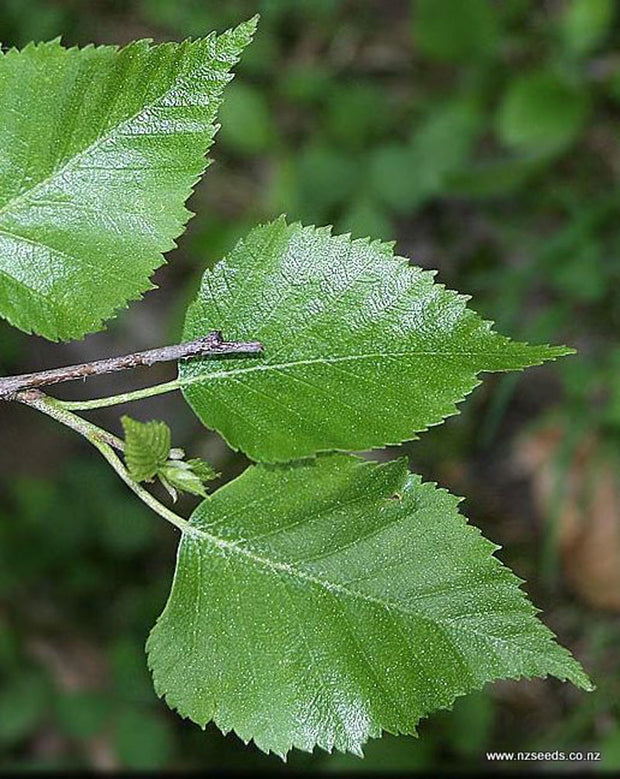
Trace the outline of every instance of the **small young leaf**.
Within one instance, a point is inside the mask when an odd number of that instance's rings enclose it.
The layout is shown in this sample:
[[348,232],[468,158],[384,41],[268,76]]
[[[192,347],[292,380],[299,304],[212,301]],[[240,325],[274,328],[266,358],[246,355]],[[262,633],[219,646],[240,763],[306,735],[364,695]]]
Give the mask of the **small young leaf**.
[[458,499],[411,474],[402,459],[381,465],[338,454],[281,466],[257,465],[214,493],[197,508],[181,541],[172,593],[149,638],[147,651],[157,693],[182,715],[204,727],[211,720],[225,733],[233,729],[243,740],[283,756],[293,747],[348,750],[360,754],[363,743],[384,731],[413,734],[420,718],[494,679],[553,675],[588,690],[593,688],[582,668],[536,617],[536,611],[519,588],[520,581],[492,555],[496,548],[457,512]]
[[499,108],[497,119],[497,130],[501,139],[506,145],[525,151],[549,153],[562,151],[573,142],[581,131],[588,113],[589,94],[583,88],[564,81],[551,71],[541,70],[524,74],[513,81],[507,91]]
[[54,340],[76,338],[99,328],[119,308],[153,287],[148,277],[164,261],[161,253],[171,250],[191,214],[183,205],[206,166],[204,155],[212,144],[217,110],[232,68],[256,28],[254,19],[217,37],[153,46],[143,39],[120,50],[109,46],[64,49],[58,40],[0,54],[0,316],[18,327]]
[[158,476],[175,501],[178,490],[207,498],[207,493],[204,486],[205,482],[215,479],[219,474],[207,463],[199,459],[194,459],[187,461],[170,459],[158,471]]
[[139,482],[152,480],[162,467],[167,463],[171,447],[171,431],[166,423],[154,420],[146,423],[142,423],[124,415],[121,420],[125,435],[125,459],[129,472],[133,479]]
[[199,458],[192,458],[186,462],[191,468],[192,471],[201,481],[206,482],[216,479],[220,474],[207,462]]
[[179,374],[184,396],[205,425],[219,430],[233,448],[240,448],[254,460],[283,461],[327,450],[358,450],[398,443],[457,412],[456,404],[479,384],[479,372],[521,369],[572,352],[564,347],[534,346],[515,342],[493,331],[490,324],[465,306],[467,298],[434,283],[434,273],[410,266],[406,259],[393,256],[391,245],[331,235],[329,229],[289,225],[282,218],[255,229],[236,246],[231,255],[205,274],[197,300],[188,309],[184,335],[189,340],[219,328],[231,339],[262,341],[265,354],[232,360],[197,359],[180,363]]

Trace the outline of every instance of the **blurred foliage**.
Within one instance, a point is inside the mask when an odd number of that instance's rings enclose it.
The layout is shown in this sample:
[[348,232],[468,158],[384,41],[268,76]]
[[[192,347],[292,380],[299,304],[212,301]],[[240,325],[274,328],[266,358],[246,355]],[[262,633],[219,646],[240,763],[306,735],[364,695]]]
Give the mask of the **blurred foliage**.
[[[177,39],[227,27],[259,11],[262,23],[222,109],[213,165],[191,203],[197,214],[170,263],[175,295],[168,330],[178,333],[182,308],[206,263],[214,263],[254,221],[284,213],[309,223],[333,223],[337,230],[396,240],[399,251],[428,267],[438,267],[444,284],[475,295],[475,307],[515,337],[574,344],[580,353],[524,379],[512,375],[493,382],[455,418],[407,448],[417,468],[457,490],[466,479],[471,519],[507,548],[500,555],[528,580],[528,589],[562,639],[574,647],[600,688],[587,698],[552,682],[497,686],[461,700],[453,710],[420,724],[421,739],[387,737],[369,745],[364,763],[350,756],[293,754],[288,765],[294,771],[485,769],[485,749],[601,749],[605,769],[620,769],[618,619],[575,602],[566,594],[550,541],[532,525],[523,483],[515,485],[505,467],[507,442],[524,424],[541,423],[551,411],[568,422],[567,448],[589,430],[617,451],[620,440],[620,236],[619,228],[620,11],[614,0],[410,0],[91,0],[0,0],[0,32],[5,46],[61,35],[67,44],[126,42],[132,38]],[[154,698],[142,649],[147,632],[164,604],[174,561],[173,541],[88,453],[74,454],[37,477],[12,477],[15,445],[3,463],[0,539],[0,672],[8,681],[0,686],[0,757],[3,768],[265,768],[286,771],[288,767],[208,728],[206,732],[178,719]],[[1,326],[0,365],[2,372],[28,369],[29,338]],[[243,463],[232,457],[225,474],[236,473]]]

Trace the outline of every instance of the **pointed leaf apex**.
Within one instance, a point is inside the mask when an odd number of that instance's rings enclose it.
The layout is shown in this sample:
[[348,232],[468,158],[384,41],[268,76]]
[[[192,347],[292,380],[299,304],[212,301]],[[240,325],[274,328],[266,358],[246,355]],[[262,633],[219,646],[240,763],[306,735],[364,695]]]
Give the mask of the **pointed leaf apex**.
[[189,340],[214,327],[223,329],[230,338],[260,340],[266,351],[257,358],[228,361],[196,360],[179,365],[183,394],[206,426],[217,429],[234,449],[240,449],[255,460],[278,462],[332,450],[361,450],[401,443],[458,412],[458,404],[480,383],[481,372],[519,370],[570,353],[566,347],[530,346],[501,335],[467,305],[467,298],[434,281],[434,272],[411,266],[406,258],[394,255],[389,244],[332,234],[332,228],[288,224],[283,215],[271,223],[257,227],[241,240],[225,260],[205,273],[198,297],[188,311],[184,335]]
[[[224,733],[234,730],[242,740],[284,757],[290,749],[361,752],[364,742],[383,733],[414,733],[419,720],[437,709],[450,708],[457,698],[495,679],[554,676],[590,690],[592,685],[581,668],[539,620],[512,573],[493,556],[494,547],[458,513],[454,496],[401,470],[344,455],[330,455],[285,466],[254,466],[201,503],[191,519],[192,532],[181,541],[172,593],[146,644],[157,693],[173,708],[202,726],[211,719]],[[390,500],[397,488],[403,499]]]

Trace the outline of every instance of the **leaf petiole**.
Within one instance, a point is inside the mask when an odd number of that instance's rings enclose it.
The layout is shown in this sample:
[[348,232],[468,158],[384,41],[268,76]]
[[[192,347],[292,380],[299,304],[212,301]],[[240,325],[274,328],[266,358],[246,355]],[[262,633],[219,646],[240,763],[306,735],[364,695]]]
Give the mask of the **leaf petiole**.
[[151,509],[183,532],[187,532],[189,525],[188,521],[167,508],[131,477],[125,466],[113,448],[123,450],[123,442],[108,432],[72,413],[64,407],[61,402],[37,390],[29,390],[16,394],[13,399],[43,413],[80,434],[96,448],[126,485]]
[[56,400],[60,407],[68,411],[83,411],[92,410],[114,406],[147,398],[178,390],[182,385],[178,378],[168,382],[136,390],[105,397],[88,400],[68,401]]

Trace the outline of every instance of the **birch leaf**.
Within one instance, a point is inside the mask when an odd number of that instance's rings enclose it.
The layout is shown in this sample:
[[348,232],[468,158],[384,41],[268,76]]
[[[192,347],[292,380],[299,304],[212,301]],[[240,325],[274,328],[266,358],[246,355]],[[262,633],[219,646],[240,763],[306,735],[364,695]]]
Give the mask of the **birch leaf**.
[[171,448],[171,431],[167,424],[157,419],[143,423],[124,415],[121,419],[125,436],[125,459],[129,473],[136,482],[151,481],[167,463]]
[[148,640],[147,649],[156,690],[178,712],[203,727],[212,720],[225,733],[233,730],[246,742],[253,740],[259,748],[284,756],[292,747],[348,750],[359,754],[365,741],[382,733],[414,733],[419,720],[434,710],[451,707],[456,698],[495,679],[551,676],[593,689],[580,666],[536,617],[536,611],[519,587],[520,581],[492,555],[498,547],[483,538],[457,511],[458,499],[409,473],[403,459],[380,465],[337,453],[284,466],[255,465],[200,504],[181,540],[171,596]]
[[282,219],[255,229],[220,264],[205,273],[198,297],[188,310],[184,335],[189,341],[213,329],[223,330],[227,339],[258,340],[264,344],[264,355],[232,360],[196,359],[179,364],[180,380],[185,397],[204,424],[219,431],[232,447],[259,461],[285,461],[328,450],[359,450],[400,443],[457,411],[456,404],[479,384],[479,372],[521,369],[572,352],[564,347],[536,346],[515,342],[493,331],[491,324],[466,307],[467,298],[434,283],[434,273],[411,266],[405,258],[393,256],[391,244],[331,235],[330,229],[289,225]]
[[0,316],[22,329],[55,340],[75,339],[97,329],[120,308],[152,287],[150,276],[164,261],[162,253],[172,249],[191,213],[183,206],[207,164],[204,156],[214,140],[216,113],[231,70],[255,29],[255,19],[217,37],[152,46],[147,40],[137,41],[120,50],[110,46],[65,49],[58,40],[0,54]]

